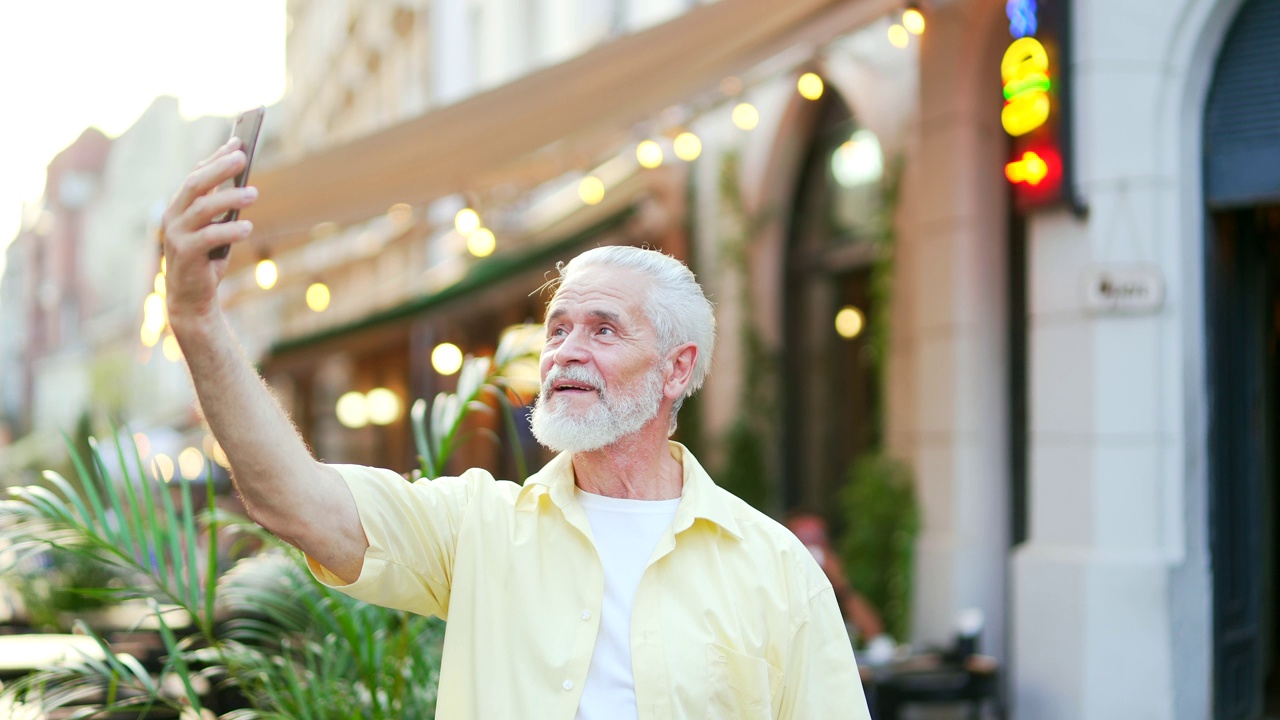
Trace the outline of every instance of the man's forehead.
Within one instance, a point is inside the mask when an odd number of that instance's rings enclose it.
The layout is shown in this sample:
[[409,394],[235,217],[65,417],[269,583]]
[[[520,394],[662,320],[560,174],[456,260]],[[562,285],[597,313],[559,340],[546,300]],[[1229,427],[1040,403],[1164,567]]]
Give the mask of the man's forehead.
[[557,288],[548,306],[548,318],[572,312],[583,312],[596,316],[643,316],[642,308],[647,282],[643,276],[629,269],[603,266],[586,268],[574,274]]

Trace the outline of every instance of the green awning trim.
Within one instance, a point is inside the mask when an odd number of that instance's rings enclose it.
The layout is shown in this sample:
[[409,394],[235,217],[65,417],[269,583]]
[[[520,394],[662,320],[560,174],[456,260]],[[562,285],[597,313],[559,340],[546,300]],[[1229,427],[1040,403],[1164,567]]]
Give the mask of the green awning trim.
[[477,262],[456,282],[434,293],[414,298],[399,305],[374,313],[363,318],[306,335],[279,341],[271,346],[267,355],[274,357],[378,326],[411,317],[432,308],[501,282],[531,267],[551,263],[568,249],[619,228],[635,213],[634,205],[628,207],[576,233],[550,242],[497,254]]

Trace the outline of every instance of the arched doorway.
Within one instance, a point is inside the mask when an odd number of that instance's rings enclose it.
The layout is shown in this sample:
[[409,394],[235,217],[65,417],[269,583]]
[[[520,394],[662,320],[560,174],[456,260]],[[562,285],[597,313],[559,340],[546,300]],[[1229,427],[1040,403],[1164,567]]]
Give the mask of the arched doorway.
[[1208,219],[1206,253],[1206,310],[1210,396],[1209,429],[1210,529],[1213,574],[1214,682],[1215,718],[1221,720],[1252,719],[1280,715],[1280,595],[1277,591],[1280,563],[1275,526],[1280,519],[1280,296],[1280,124],[1280,83],[1274,70],[1280,67],[1280,0],[1250,0],[1239,10],[1217,62],[1205,114],[1205,190]]
[[837,495],[854,460],[879,445],[881,430],[878,367],[883,351],[877,313],[876,267],[888,225],[883,191],[884,159],[876,134],[859,126],[843,99],[829,92],[815,114],[814,132],[798,176],[784,261],[782,384],[781,396],[785,506],[827,511],[837,506]]

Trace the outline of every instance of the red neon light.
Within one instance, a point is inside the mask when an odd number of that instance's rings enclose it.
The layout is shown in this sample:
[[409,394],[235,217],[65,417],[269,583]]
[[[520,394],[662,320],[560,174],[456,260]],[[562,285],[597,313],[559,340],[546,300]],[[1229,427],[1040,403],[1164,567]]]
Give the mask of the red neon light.
[[1008,180],[1015,184],[1026,183],[1034,187],[1039,185],[1049,174],[1050,170],[1048,161],[1039,154],[1033,151],[1028,151],[1023,153],[1020,159],[1010,162],[1005,167],[1005,173]]

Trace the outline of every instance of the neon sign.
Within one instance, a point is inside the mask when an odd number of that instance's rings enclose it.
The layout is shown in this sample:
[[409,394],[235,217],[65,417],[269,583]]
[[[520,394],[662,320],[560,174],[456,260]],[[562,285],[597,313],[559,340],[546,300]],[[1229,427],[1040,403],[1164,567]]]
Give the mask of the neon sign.
[[1002,57],[1000,68],[1003,90],[1002,127],[1012,139],[1010,156],[1004,168],[1006,179],[1014,186],[1015,206],[1021,211],[1065,200],[1072,201],[1064,192],[1070,181],[1064,160],[1069,154],[1065,149],[1069,133],[1065,68],[1068,62],[1062,54],[1067,48],[1068,0],[1006,0],[1005,7],[1011,41]]
[[1021,158],[1007,164],[1005,168],[1006,177],[1014,184],[1024,182],[1032,186],[1038,186],[1048,175],[1049,167],[1045,159],[1033,151],[1028,151],[1023,153]]
[[1005,52],[1001,67],[1006,103],[1002,112],[1002,124],[1007,133],[1015,137],[1023,135],[1041,126],[1048,120],[1051,108],[1049,93],[1050,87],[1048,55],[1043,45],[1033,37],[1022,37],[1014,41]]
[[1013,37],[1020,38],[1035,35],[1038,28],[1038,21],[1036,16],[1037,8],[1035,0],[1009,0],[1006,4],[1006,15],[1010,22],[1010,32]]

